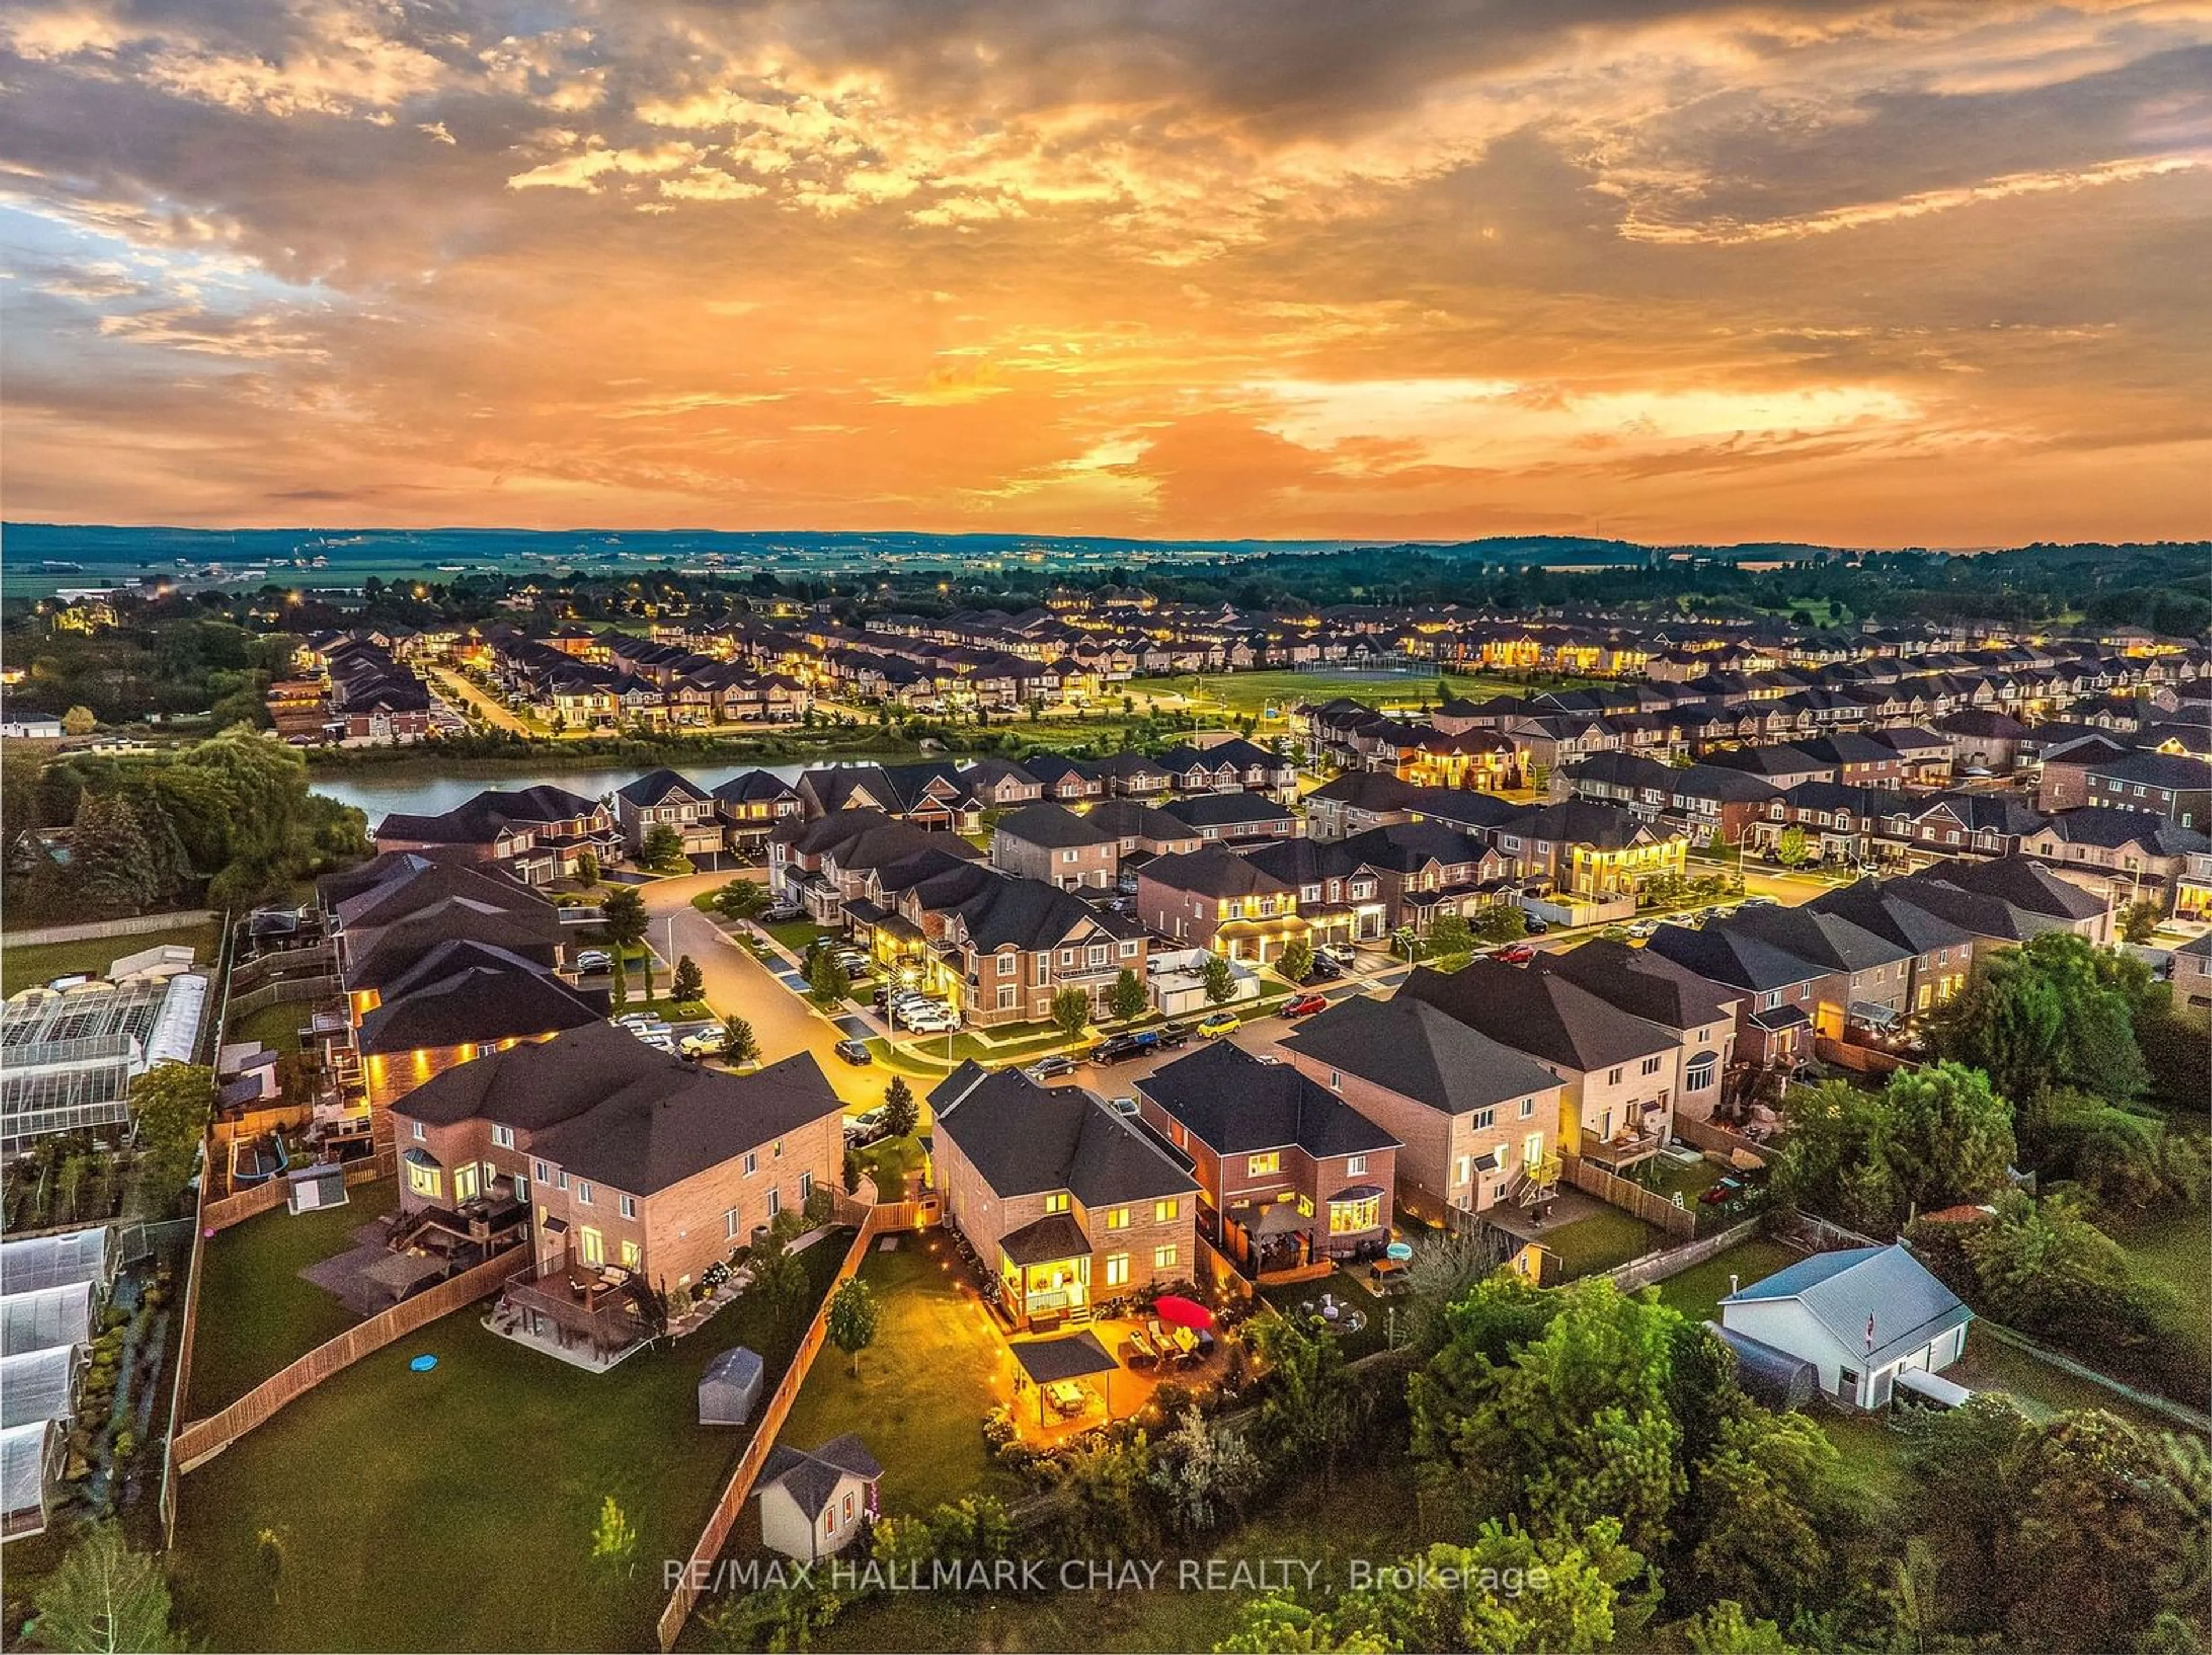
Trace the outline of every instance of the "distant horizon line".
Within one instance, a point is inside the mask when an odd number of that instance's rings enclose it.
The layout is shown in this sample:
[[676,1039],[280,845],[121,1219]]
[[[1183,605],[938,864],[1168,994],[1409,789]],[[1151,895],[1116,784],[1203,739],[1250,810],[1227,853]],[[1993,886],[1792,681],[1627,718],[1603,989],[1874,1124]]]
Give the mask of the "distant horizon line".
[[2212,545],[2205,538],[2119,539],[2050,538],[1965,545],[1833,543],[1778,538],[1728,540],[1643,540],[1615,535],[1558,532],[1491,532],[1455,537],[1370,535],[1253,536],[1139,535],[1069,531],[967,529],[677,526],[601,526],[561,527],[458,523],[405,526],[373,524],[201,525],[44,519],[0,519],[0,531],[14,529],[141,532],[191,535],[270,534],[614,536],[679,536],[894,538],[929,540],[1061,541],[1149,547],[1295,547],[1348,550],[1400,546],[1436,548],[1518,542],[1630,547],[1656,551],[1774,548],[1858,554],[1916,551],[1967,557],[2050,546],[2111,547]]

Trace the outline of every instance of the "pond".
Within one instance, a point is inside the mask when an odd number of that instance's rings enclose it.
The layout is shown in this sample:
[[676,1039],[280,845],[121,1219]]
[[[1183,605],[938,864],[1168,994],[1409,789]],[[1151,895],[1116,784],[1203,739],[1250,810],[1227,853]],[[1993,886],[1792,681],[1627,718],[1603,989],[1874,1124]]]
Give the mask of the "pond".
[[[406,765],[386,774],[373,770],[316,776],[313,791],[364,811],[372,829],[387,813],[436,814],[453,808],[485,789],[517,790],[541,783],[556,785],[590,799],[605,796],[648,771],[653,766],[574,768],[550,765],[541,771],[510,765],[472,766],[464,764],[434,770]],[[882,760],[847,758],[832,761],[722,762],[681,767],[681,773],[708,789],[744,771],[759,768],[788,782],[804,770],[833,764],[915,762],[910,753]]]

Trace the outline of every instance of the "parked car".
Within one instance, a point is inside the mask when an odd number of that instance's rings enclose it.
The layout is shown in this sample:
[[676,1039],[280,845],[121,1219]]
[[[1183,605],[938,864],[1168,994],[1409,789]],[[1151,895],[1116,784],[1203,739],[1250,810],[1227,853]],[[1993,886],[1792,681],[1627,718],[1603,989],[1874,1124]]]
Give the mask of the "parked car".
[[857,1116],[846,1117],[843,1130],[845,1140],[854,1147],[866,1147],[885,1135],[888,1124],[888,1109],[880,1106]]
[[1109,1106],[1115,1113],[1127,1117],[1135,1117],[1139,1112],[1138,1099],[1133,1096],[1122,1095],[1109,1099]]
[[1492,950],[1487,957],[1500,963],[1515,965],[1526,964],[1534,959],[1537,951],[1527,943],[1515,943]]
[[1188,1043],[1192,1031],[1190,1025],[1170,1024],[1163,1026],[1158,1031],[1158,1047],[1161,1051],[1179,1050]]
[[701,1030],[684,1035],[678,1043],[678,1050],[682,1056],[694,1059],[718,1055],[721,1050],[724,1038],[722,1032],[715,1030]]
[[1348,975],[1351,970],[1350,958],[1323,948],[1316,952],[1314,958],[1315,970],[1322,974],[1324,979],[1332,979]]
[[1091,1062],[1100,1066],[1108,1066],[1154,1050],[1161,1044],[1161,1036],[1158,1031],[1147,1030],[1125,1032],[1110,1037],[1092,1049],[1088,1056]]
[[1327,1008],[1328,1002],[1324,995],[1316,993],[1297,995],[1282,1007],[1282,1015],[1287,1018],[1295,1019],[1311,1015]]
[[872,1055],[866,1044],[860,1040],[848,1038],[838,1041],[833,1049],[837,1056],[848,1062],[856,1066],[866,1066],[872,1062]]
[[1073,1057],[1055,1055],[1046,1056],[1033,1062],[1021,1071],[1026,1077],[1039,1083],[1072,1073],[1079,1065]]
[[1196,1025],[1195,1032],[1203,1038],[1214,1038],[1228,1035],[1241,1027],[1241,1017],[1224,1010],[1211,1013]]
[[1780,905],[1778,898],[1769,895],[1760,895],[1746,896],[1739,906],[1742,908],[1767,907],[1775,907]]
[[1641,919],[1630,923],[1626,928],[1628,936],[1633,939],[1647,939],[1655,934],[1660,925],[1660,922],[1655,919]]
[[790,904],[775,904],[763,910],[757,917],[758,922],[766,925],[775,925],[793,922],[805,917],[804,909]]
[[579,975],[588,975],[611,970],[613,956],[607,951],[595,948],[584,950],[576,955],[574,961],[574,969]]
[[1525,922],[1525,930],[1529,936],[1540,936],[1547,934],[1550,928],[1549,922],[1530,916]]

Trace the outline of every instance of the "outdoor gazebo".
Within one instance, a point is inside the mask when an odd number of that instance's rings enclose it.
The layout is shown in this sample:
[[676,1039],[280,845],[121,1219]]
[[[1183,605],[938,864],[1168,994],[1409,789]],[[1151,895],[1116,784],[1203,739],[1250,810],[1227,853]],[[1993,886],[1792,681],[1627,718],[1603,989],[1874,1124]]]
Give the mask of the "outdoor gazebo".
[[1013,1343],[1009,1347],[1037,1391],[1040,1428],[1047,1423],[1045,1411],[1048,1393],[1055,1387],[1072,1386],[1080,1380],[1099,1375],[1105,1376],[1102,1391],[1109,1419],[1112,1417],[1110,1377],[1121,1364],[1092,1332],[1085,1331],[1075,1335]]

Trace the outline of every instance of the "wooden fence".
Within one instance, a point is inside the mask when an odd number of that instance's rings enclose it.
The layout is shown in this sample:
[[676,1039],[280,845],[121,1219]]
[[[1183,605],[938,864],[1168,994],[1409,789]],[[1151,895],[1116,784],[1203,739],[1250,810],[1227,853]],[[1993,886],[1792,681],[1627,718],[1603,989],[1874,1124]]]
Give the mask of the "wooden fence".
[[213,910],[204,909],[154,914],[106,921],[84,922],[7,932],[5,940],[9,946],[29,946],[73,941],[124,938],[202,925],[216,918]]
[[[287,1180],[274,1177],[261,1183],[204,1204],[200,1217],[201,1232],[218,1232],[285,1204]],[[345,1183],[349,1187],[395,1175],[395,1153],[387,1148],[364,1160],[346,1165]]]
[[310,977],[333,976],[337,968],[334,946],[325,941],[311,946],[259,955],[237,963],[233,973],[234,989],[241,994],[275,983]]
[[1900,1070],[1919,1068],[1918,1064],[1899,1054],[1856,1044],[1828,1037],[1815,1037],[1813,1053],[1820,1062],[1861,1074],[1884,1077]]
[[1709,1261],[1759,1234],[1766,1220],[1759,1215],[1700,1240],[1629,1261],[1605,1273],[1624,1293],[1654,1284]]
[[708,1517],[702,1533],[657,1623],[658,1647],[664,1652],[672,1649],[700,1595],[699,1582],[709,1577],[826,1337],[830,1303],[838,1287],[857,1272],[877,1238],[888,1231],[913,1228],[925,1220],[922,1202],[876,1204],[861,1212],[856,1235],[780,1381],[760,1415],[757,1427]]
[[501,1253],[362,1323],[306,1354],[217,1413],[191,1422],[177,1433],[171,1450],[179,1474],[191,1471],[274,1415],[288,1403],[374,1352],[496,1291],[510,1277],[532,1269],[530,1250],[518,1247]]
[[319,1002],[337,998],[343,989],[340,977],[332,974],[310,977],[277,978],[236,993],[227,1006],[226,1018],[234,1020],[277,1004]]
[[1696,1213],[1629,1180],[1622,1178],[1581,1157],[1562,1156],[1565,1181],[1613,1206],[1624,1209],[1674,1237],[1685,1239],[1695,1236]]
[[165,1551],[173,1543],[178,1508],[176,1488],[181,1476],[175,1452],[175,1439],[179,1426],[194,1351],[204,1246],[208,1228],[205,1220],[208,1181],[204,1173],[196,1197],[196,1211],[181,1309],[183,1321],[164,1432],[163,1476],[159,1503]]
[[1771,1162],[1778,1153],[1771,1146],[1753,1141],[1727,1129],[1711,1123],[1677,1114],[1673,1123],[1674,1134],[1685,1143],[1710,1153],[1729,1158],[1736,1150],[1747,1152],[1763,1162]]

